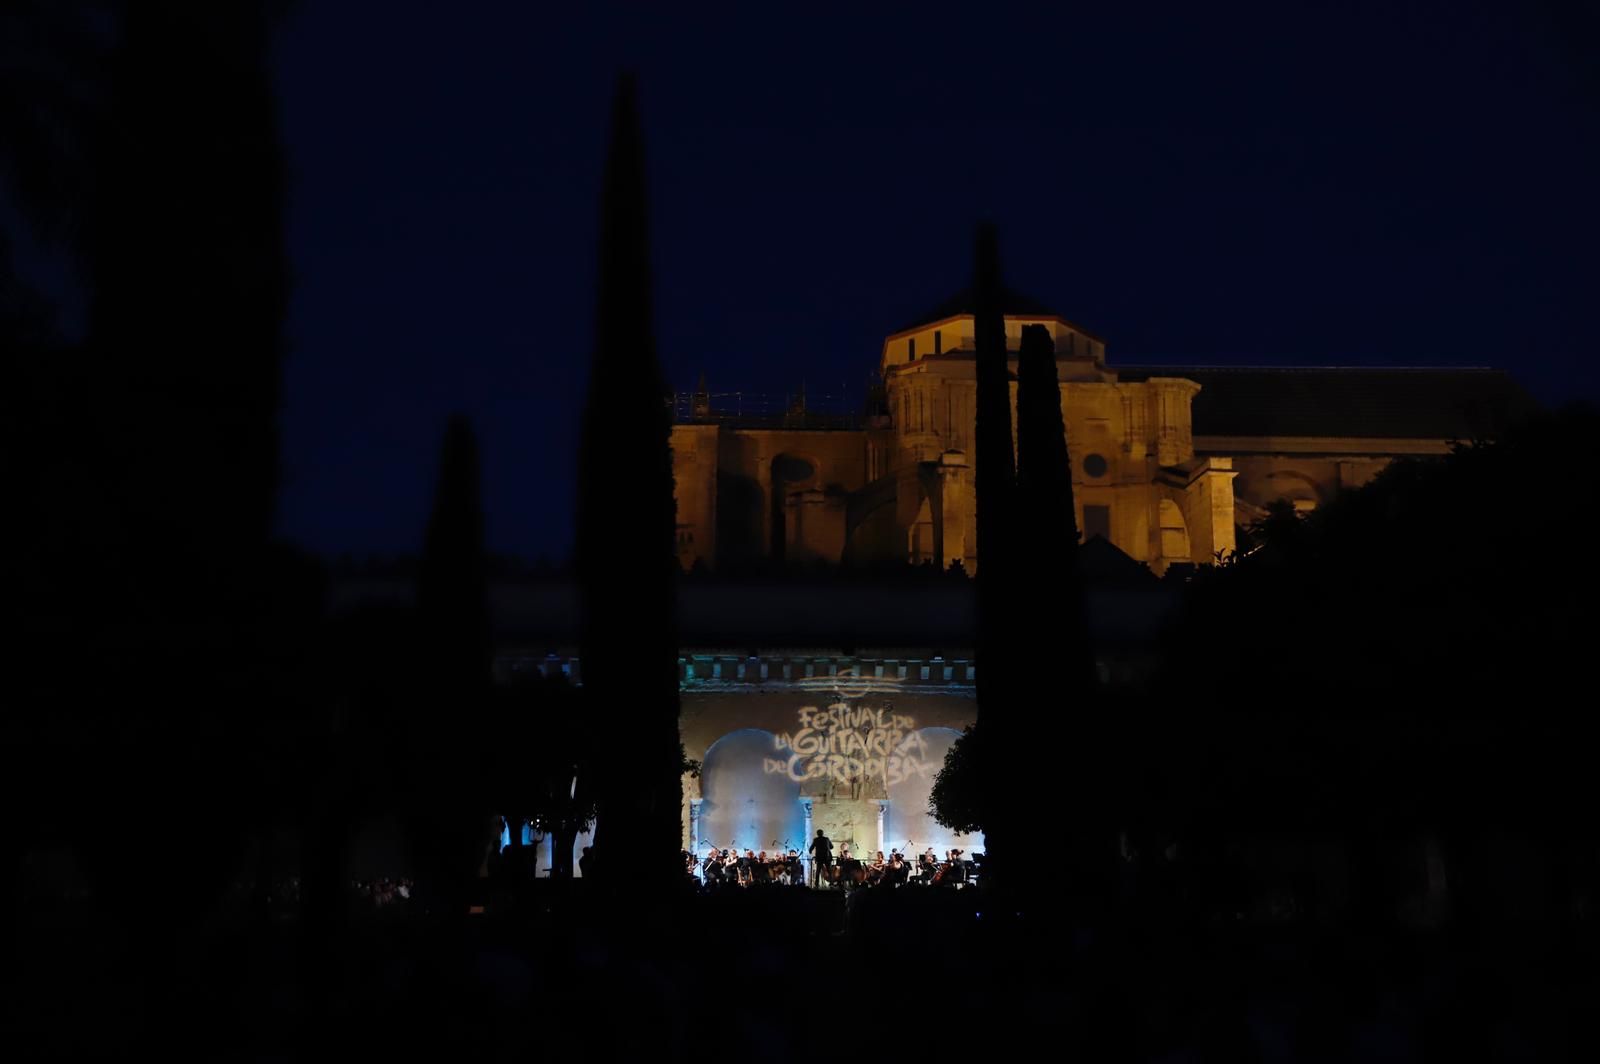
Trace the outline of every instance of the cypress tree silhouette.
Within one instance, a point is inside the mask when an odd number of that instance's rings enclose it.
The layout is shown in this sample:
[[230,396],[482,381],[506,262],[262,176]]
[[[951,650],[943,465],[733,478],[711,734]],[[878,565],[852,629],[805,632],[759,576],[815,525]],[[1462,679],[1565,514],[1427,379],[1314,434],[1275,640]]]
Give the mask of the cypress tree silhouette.
[[1030,533],[1044,543],[1058,543],[1057,554],[1070,557],[1076,553],[1075,522],[1071,508],[1073,497],[1053,342],[1046,327],[1038,324],[1023,327],[1018,357],[1017,434],[1017,474],[1019,507],[1025,514]]
[[136,589],[137,600],[176,621],[198,610],[212,629],[218,589],[236,589],[270,533],[277,485],[277,407],[289,276],[283,244],[283,171],[267,57],[272,3],[201,5],[158,1],[127,6],[123,42],[114,66],[115,107],[99,158],[88,242],[91,294],[88,340],[96,375],[96,408],[108,497],[121,516],[133,573],[156,585]]
[[32,713],[54,716],[65,769],[54,782],[79,825],[96,825],[115,809],[116,828],[82,838],[96,899],[127,932],[121,952],[153,1005],[175,1005],[177,990],[168,963],[237,870],[239,856],[266,803],[285,799],[255,785],[274,683],[267,656],[273,597],[271,529],[276,483],[276,410],[288,283],[283,244],[281,158],[268,65],[269,3],[202,5],[158,1],[122,6],[107,67],[110,107],[92,137],[92,181],[82,215],[82,253],[89,298],[83,351],[47,370],[41,389],[61,397],[58,433],[48,442],[72,484],[67,512],[41,512],[81,553],[50,555],[74,612],[35,668],[50,684]]
[[459,413],[449,420],[443,440],[435,499],[426,532],[418,579],[418,604],[432,672],[440,685],[476,700],[490,682],[491,650],[479,448],[469,420]]
[[978,773],[978,807],[985,835],[988,881],[1004,887],[1013,864],[1020,856],[1022,836],[1014,819],[1020,805],[1010,797],[1016,777],[1005,770],[1013,755],[1014,720],[1013,658],[1015,625],[1016,491],[1011,412],[1011,377],[1005,339],[997,233],[987,222],[978,229],[975,252],[975,333],[977,390],[975,434],[975,483],[978,550],[976,655],[980,665],[977,684],[978,722],[974,730],[984,736],[976,746]]
[[[254,724],[262,687],[247,662],[256,641],[276,486],[278,380],[288,285],[283,239],[282,163],[268,65],[269,3],[203,5],[155,2],[127,6],[111,71],[114,106],[99,141],[94,186],[84,237],[91,294],[78,420],[64,445],[77,452],[91,480],[81,489],[98,502],[94,534],[105,585],[97,596],[89,645],[135,650],[122,682],[153,694],[135,718],[165,734],[157,743],[189,771],[234,780],[228,766],[239,731]],[[225,838],[237,832],[211,832],[186,808],[195,835]],[[158,761],[143,768],[161,779]]]
[[[582,430],[576,559],[582,595],[581,665],[590,711],[614,719],[611,754],[602,762],[594,852],[586,873],[606,881],[654,889],[679,878],[681,784],[678,724],[675,516],[668,393],[653,342],[643,149],[633,77],[624,74],[617,87],[602,203],[595,347]],[[620,852],[645,857],[644,874],[610,876],[607,862]]]
[[422,698],[412,719],[410,761],[415,774],[411,791],[418,803],[409,811],[422,860],[423,886],[444,913],[458,917],[466,912],[465,892],[486,842],[481,830],[489,811],[483,807],[483,781],[472,765],[471,753],[489,716],[492,655],[478,445],[467,417],[457,414],[449,422],[443,439],[435,500],[426,533],[417,584],[420,630],[424,654]]
[[1065,883],[1080,904],[1099,905],[1098,892],[1112,867],[1100,817],[1109,804],[1102,772],[1107,752],[1100,714],[1096,712],[1097,674],[1081,570],[1070,461],[1053,341],[1044,325],[1030,325],[1023,328],[1018,359],[1018,423],[1017,524],[1030,594],[1045,605],[1016,628],[1014,683],[1030,693],[1031,720],[1015,722],[1032,730],[1056,726],[1064,718],[1073,721],[1072,769],[1061,778],[1024,777],[1025,795],[1022,801],[1030,837],[1059,839],[1061,843],[1044,848],[1029,884],[1040,887]]
[[[1053,623],[1036,621],[1027,627],[1027,632],[1045,636],[1052,649],[1058,686],[1064,677],[1070,694],[1085,695],[1095,687],[1095,663],[1087,623],[1087,610],[1078,559],[1079,547],[1071,469],[1053,341],[1044,325],[1030,325],[1023,328],[1018,361],[1017,497],[1018,527],[1027,544],[1020,553],[1033,573],[1046,581]],[[1065,677],[1058,670],[1064,654],[1070,668]],[[1041,591],[1038,579],[1029,582]]]

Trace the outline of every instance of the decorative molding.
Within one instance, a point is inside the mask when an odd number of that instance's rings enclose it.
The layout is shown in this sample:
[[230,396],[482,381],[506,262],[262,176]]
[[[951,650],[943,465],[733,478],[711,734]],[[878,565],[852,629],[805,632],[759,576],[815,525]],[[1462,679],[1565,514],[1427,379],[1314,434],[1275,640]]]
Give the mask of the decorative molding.
[[[905,690],[936,691],[972,695],[976,680],[976,665],[969,652],[955,657],[874,653],[852,655],[812,652],[787,652],[749,656],[737,653],[688,651],[678,658],[680,691],[736,691],[787,690],[838,691],[849,697]],[[546,675],[565,673],[576,685],[582,682],[581,660],[575,655],[543,654],[509,652],[499,654],[494,662],[497,675],[537,672]]]

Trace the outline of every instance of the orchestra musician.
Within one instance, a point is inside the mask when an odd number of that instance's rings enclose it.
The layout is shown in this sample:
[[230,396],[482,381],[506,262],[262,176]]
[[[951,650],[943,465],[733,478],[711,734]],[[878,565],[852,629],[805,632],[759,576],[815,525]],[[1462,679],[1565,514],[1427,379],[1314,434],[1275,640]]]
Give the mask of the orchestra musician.
[[876,885],[881,882],[888,867],[882,851],[876,851],[873,860],[869,863],[867,871],[867,884]]
[[851,854],[848,847],[844,847],[841,851],[839,862],[839,874],[838,878],[841,885],[847,888],[858,885],[864,881],[865,875],[865,870],[861,862]]

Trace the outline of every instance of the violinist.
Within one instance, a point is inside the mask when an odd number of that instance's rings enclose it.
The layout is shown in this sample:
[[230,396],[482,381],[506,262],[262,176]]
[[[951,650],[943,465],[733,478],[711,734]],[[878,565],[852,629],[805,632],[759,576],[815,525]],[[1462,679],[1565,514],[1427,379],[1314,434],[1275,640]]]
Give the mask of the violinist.
[[897,850],[892,852],[885,872],[886,880],[891,886],[899,886],[905,882],[909,873],[909,868],[901,854]]
[[705,882],[709,885],[719,884],[723,882],[724,876],[724,870],[720,851],[714,847],[710,851],[703,867]]
[[937,871],[938,865],[933,849],[931,847],[918,857],[917,879],[925,884],[931,882]]
[[876,851],[873,860],[869,863],[867,873],[867,884],[876,886],[882,879],[887,869],[887,865],[882,851]]

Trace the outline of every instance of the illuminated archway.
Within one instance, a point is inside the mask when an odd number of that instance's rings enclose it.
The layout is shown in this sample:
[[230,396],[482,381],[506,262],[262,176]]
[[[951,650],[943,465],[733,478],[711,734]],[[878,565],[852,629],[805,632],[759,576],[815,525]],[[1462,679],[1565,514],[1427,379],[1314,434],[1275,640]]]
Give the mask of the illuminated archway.
[[1191,554],[1188,531],[1182,508],[1172,499],[1162,498],[1159,503],[1160,555],[1164,560],[1189,559]]
[[906,847],[908,842],[915,853],[931,847],[942,857],[946,849],[959,848],[970,853],[983,852],[984,842],[982,834],[961,835],[937,824],[929,810],[931,792],[935,777],[943,766],[946,754],[961,732],[949,727],[925,727],[914,733],[918,740],[909,742],[905,748],[917,750],[919,768],[887,787],[890,804],[884,829],[887,844],[894,847]]
[[731,844],[759,851],[785,845],[803,849],[804,813],[799,801],[800,785],[785,774],[765,772],[763,763],[774,755],[778,742],[773,732],[751,728],[728,733],[711,745],[704,758],[701,773],[702,795],[697,850],[712,844],[720,848]]

